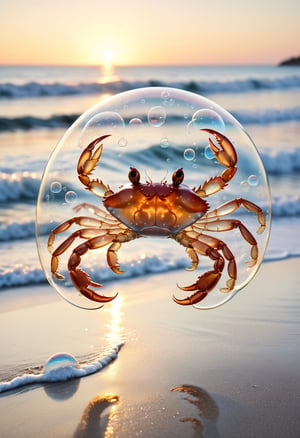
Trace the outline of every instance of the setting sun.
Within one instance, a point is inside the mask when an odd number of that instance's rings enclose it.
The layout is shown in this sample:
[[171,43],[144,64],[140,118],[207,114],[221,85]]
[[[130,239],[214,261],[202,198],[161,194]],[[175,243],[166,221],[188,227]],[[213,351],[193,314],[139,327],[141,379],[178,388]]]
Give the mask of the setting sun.
[[112,50],[107,48],[108,49],[104,49],[102,53],[102,63],[105,65],[111,65],[113,62],[113,54]]

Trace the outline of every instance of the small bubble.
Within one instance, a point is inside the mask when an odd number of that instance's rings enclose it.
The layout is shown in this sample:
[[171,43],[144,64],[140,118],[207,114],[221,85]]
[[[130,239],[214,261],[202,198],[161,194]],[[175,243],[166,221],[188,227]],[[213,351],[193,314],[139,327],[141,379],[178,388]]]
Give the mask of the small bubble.
[[142,124],[142,120],[138,118],[132,118],[129,122],[129,126],[132,127],[140,127]]
[[119,129],[124,127],[125,123],[122,117],[119,113],[112,111],[104,111],[98,114],[97,114],[89,120],[84,129],[82,135],[82,141],[84,138],[84,136],[94,133],[96,131],[102,131],[114,129]]
[[65,201],[70,204],[76,202],[77,198],[77,196],[76,192],[72,191],[68,191],[65,195]]
[[192,122],[196,127],[198,129],[211,129],[215,130],[219,132],[223,132],[225,129],[225,124],[222,118],[218,113],[213,110],[209,109],[202,109],[195,112],[192,118]]
[[195,151],[193,149],[189,148],[187,148],[186,150],[185,148],[184,155],[184,159],[188,161],[192,161],[195,157]]
[[73,355],[66,353],[57,353],[49,358],[46,363],[44,367],[44,373],[49,372],[55,369],[57,369],[65,367],[70,367],[79,368],[79,364],[75,357]]
[[51,183],[50,189],[52,193],[60,193],[62,189],[62,184],[60,182],[56,181],[55,181]]
[[170,95],[170,94],[169,92],[165,90],[166,91],[162,91],[161,94],[161,98],[165,100],[169,99]]
[[123,137],[119,139],[118,144],[120,147],[126,147],[128,143],[127,139]]
[[245,192],[248,192],[249,191],[249,187],[248,182],[244,180],[244,182],[243,180],[240,184],[241,189]]
[[161,137],[160,143],[160,147],[166,149],[164,148],[168,148],[169,144],[169,141],[167,137],[163,137],[162,139]]
[[166,111],[163,107],[159,106],[155,106],[150,109],[148,113],[148,121],[151,126],[155,127],[159,127],[163,125],[165,123],[167,114],[166,115]]
[[247,180],[249,185],[252,186],[257,186],[259,184],[259,180],[258,176],[254,175],[250,175]]
[[204,155],[206,159],[211,160],[211,159],[215,158],[215,154],[214,153],[209,145],[207,145],[204,150]]

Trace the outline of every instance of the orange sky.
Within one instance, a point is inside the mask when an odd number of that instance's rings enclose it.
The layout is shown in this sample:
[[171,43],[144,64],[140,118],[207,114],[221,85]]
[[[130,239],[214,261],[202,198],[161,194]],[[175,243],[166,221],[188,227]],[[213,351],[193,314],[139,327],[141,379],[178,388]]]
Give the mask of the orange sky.
[[253,0],[247,3],[236,0],[185,0],[181,2],[174,0],[116,0],[112,1],[94,0],[77,1],[71,0],[1,0],[0,31],[2,35],[0,50],[0,64],[103,64],[103,53],[111,53],[111,62],[117,65],[171,64],[175,65],[188,64],[221,64],[276,63],[286,57],[300,55],[300,28],[299,24],[300,10],[300,0],[287,0],[279,2],[268,0]]

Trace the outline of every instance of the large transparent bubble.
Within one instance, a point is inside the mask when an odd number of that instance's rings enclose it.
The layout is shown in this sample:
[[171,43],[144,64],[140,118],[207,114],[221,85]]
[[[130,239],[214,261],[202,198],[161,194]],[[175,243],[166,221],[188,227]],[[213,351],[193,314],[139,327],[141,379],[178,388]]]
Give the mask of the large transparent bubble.
[[[98,230],[94,220],[89,224],[86,220],[66,222],[75,217],[91,217],[99,221],[99,235],[106,235],[100,229],[114,227],[110,212],[100,213],[97,208],[104,210],[103,197],[91,193],[78,178],[77,167],[79,157],[88,144],[98,137],[108,135],[103,141],[103,151],[97,166],[89,178],[101,181],[115,193],[128,185],[134,190],[128,179],[129,168],[137,168],[141,176],[140,182],[149,185],[160,182],[162,189],[171,184],[174,171],[182,168],[184,173],[184,184],[195,190],[206,181],[221,175],[227,168],[220,163],[211,147],[209,138],[218,146],[217,134],[229,139],[237,152],[237,171],[222,190],[209,189],[216,192],[205,198],[211,211],[232,200],[243,198],[259,206],[262,210],[266,219],[266,227],[262,233],[256,233],[260,226],[256,212],[242,206],[228,209],[227,215],[210,217],[207,230],[202,219],[200,228],[189,231],[189,237],[204,243],[220,253],[217,271],[221,271],[222,258],[225,264],[220,280],[202,301],[195,304],[196,308],[207,309],[221,305],[231,298],[253,278],[261,264],[267,245],[271,219],[269,186],[263,165],[254,143],[238,121],[224,109],[206,98],[189,92],[170,88],[153,87],[133,90],[113,96],[93,107],[82,115],[67,131],[55,149],[46,167],[39,192],[37,214],[37,241],[41,262],[50,283],[66,300],[79,307],[90,309],[98,308],[103,305],[85,297],[73,286],[68,270],[68,261],[71,255],[80,259],[79,269],[87,272],[93,282],[101,283],[104,287],[94,290],[101,295],[112,296],[117,292],[128,300],[134,291],[127,288],[124,278],[135,278],[136,289],[143,295],[143,275],[158,273],[162,271],[178,270],[178,286],[188,286],[196,283],[199,276],[214,269],[215,257],[201,254],[204,250],[196,251],[199,257],[198,268],[190,271],[192,252],[190,248],[186,251],[184,238],[176,240],[165,235],[142,237],[123,244],[118,253],[122,274],[115,273],[108,266],[106,255],[109,244],[101,248],[82,252],[78,245],[85,243],[93,247],[80,229],[94,227],[92,236],[97,236]],[[55,234],[52,251],[68,238],[66,244],[58,258],[60,264],[56,268],[52,259],[52,271],[58,270],[59,276],[53,276],[51,269],[51,255],[47,247],[49,232],[64,222],[68,224]],[[190,217],[194,201],[187,195],[184,208],[180,204],[168,208],[170,218]],[[172,307],[172,295],[179,299],[192,295],[197,290],[183,291],[175,284],[170,284],[164,289]],[[236,281],[232,290],[225,292],[228,284],[228,267],[231,257],[226,248],[234,255],[237,270]],[[255,251],[245,235],[244,228],[235,225],[242,223],[257,241],[258,254],[257,261],[254,265],[248,263]],[[142,205],[131,205],[132,215],[144,216],[147,223],[147,198]],[[103,189],[97,191],[98,195],[103,195]],[[168,195],[163,202],[168,205]],[[105,215],[105,226],[101,225]],[[123,207],[130,205],[127,200]]]

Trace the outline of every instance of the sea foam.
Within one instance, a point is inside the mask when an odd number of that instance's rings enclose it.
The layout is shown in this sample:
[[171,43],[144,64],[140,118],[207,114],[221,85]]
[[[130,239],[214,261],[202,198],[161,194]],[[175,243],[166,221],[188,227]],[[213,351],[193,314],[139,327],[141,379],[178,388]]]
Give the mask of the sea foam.
[[25,373],[10,380],[0,382],[0,393],[17,389],[26,385],[43,384],[53,382],[62,382],[71,379],[84,377],[95,373],[101,370],[118,357],[118,353],[124,344],[123,342],[112,348],[110,352],[89,363],[84,363],[77,368],[73,366],[65,366],[54,369],[47,372],[41,372],[37,374],[31,373]]

